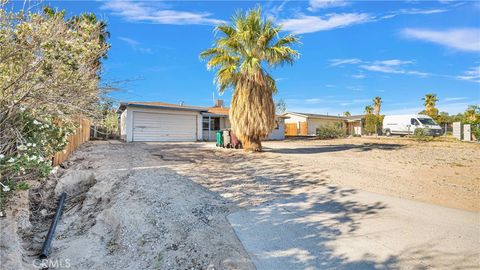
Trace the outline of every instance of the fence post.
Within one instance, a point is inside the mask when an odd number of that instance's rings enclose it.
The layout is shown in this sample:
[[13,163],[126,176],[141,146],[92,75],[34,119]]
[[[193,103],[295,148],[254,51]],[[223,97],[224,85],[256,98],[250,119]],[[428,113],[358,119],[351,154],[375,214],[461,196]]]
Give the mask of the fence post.
[[80,126],[75,130],[75,134],[68,136],[68,142],[66,146],[62,151],[55,153],[52,159],[52,166],[56,166],[64,162],[68,158],[70,154],[74,152],[80,145],[89,140],[90,136],[90,121],[86,119],[80,119]]

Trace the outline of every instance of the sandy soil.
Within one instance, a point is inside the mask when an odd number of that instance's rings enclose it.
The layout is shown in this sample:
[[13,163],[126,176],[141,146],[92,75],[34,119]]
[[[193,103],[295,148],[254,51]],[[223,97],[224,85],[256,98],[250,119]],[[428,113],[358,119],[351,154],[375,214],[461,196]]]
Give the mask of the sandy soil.
[[63,191],[67,191],[69,196],[50,259],[69,260],[69,266],[75,269],[254,269],[253,265],[226,218],[229,213],[291,195],[314,194],[319,187],[326,188],[333,193],[352,192],[358,189],[479,212],[480,145],[454,142],[435,142],[421,143],[400,139],[351,138],[331,141],[306,140],[265,142],[265,153],[247,154],[240,150],[216,148],[213,143],[144,143],[92,142],[83,146],[69,160],[59,174],[43,184],[43,191],[32,190],[30,195],[32,216],[30,226],[23,226],[20,231],[23,267],[28,269],[41,246],[54,210],[54,199]]
[[348,187],[387,195],[473,211],[480,211],[480,145],[471,143],[432,141],[434,142],[417,142],[406,139],[378,138],[349,138],[334,140],[307,140],[273,141],[264,143],[265,153],[250,155],[237,150],[215,148],[214,144],[195,144],[193,151],[190,145],[147,144],[150,152],[162,154],[173,159],[189,159],[191,163],[177,163],[170,167],[181,174],[186,175],[201,184],[242,206],[255,205],[272,199],[282,194],[296,194],[310,190],[319,185]]
[[54,212],[54,202],[61,192],[66,191],[69,195],[62,218],[57,230],[51,255],[48,262],[59,262],[52,269],[225,269],[255,269],[228,222],[226,216],[237,207],[217,194],[193,182],[188,177],[183,176],[168,168],[168,164],[177,161],[165,161],[145,150],[142,145],[126,144],[112,144],[105,142],[93,142],[82,146],[67,162],[68,169],[63,170],[61,178],[48,180],[46,186],[54,185],[48,192],[38,192],[32,189],[32,225],[21,232],[23,239],[23,250],[16,250],[23,253],[23,266],[11,269],[33,269],[40,263],[36,260]]
[[453,142],[416,142],[405,139],[385,138],[350,138],[341,140],[325,141],[318,141],[270,142],[266,144],[272,157],[278,155],[306,171],[315,172],[324,172],[328,183],[409,199],[473,211],[480,211],[480,144]]

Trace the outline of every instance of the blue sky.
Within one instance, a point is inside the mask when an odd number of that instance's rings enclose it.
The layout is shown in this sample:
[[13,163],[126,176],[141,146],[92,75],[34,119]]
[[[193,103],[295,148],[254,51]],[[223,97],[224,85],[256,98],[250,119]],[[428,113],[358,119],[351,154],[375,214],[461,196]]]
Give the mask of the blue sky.
[[[285,66],[272,71],[276,79],[279,91],[275,99],[283,98],[287,104],[287,110],[304,112],[338,114],[348,110],[353,114],[360,114],[376,95],[383,97],[383,113],[415,113],[422,109],[422,97],[427,93],[435,93],[439,96],[438,108],[449,113],[463,112],[469,104],[480,104],[480,5],[478,1],[328,1],[312,0],[308,1],[260,1],[266,15],[283,26],[284,33],[295,33],[301,36],[302,44],[297,47],[302,57],[292,66]],[[66,2],[46,1],[49,5],[63,9],[70,15],[85,11],[94,12],[108,23],[112,47],[105,65],[103,77],[105,82],[128,81],[120,84],[122,91],[112,94],[120,101],[158,101],[207,106],[212,105],[212,96],[216,89],[213,80],[214,73],[206,70],[205,63],[198,59],[198,54],[212,44],[214,24],[228,20],[237,9],[250,9],[260,2],[250,1],[108,1],[70,1]],[[228,104],[231,97],[231,91],[227,91],[222,97]]]

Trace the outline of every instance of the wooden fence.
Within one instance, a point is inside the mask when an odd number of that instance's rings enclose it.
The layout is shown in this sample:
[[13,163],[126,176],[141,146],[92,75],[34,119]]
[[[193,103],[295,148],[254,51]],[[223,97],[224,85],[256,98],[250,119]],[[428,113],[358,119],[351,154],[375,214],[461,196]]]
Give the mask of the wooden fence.
[[52,163],[53,166],[57,166],[65,161],[69,156],[73,152],[82,144],[90,139],[90,128],[91,124],[90,120],[86,119],[80,119],[80,126],[76,129],[75,134],[69,136],[67,145],[63,151],[58,152],[53,156]]
[[285,123],[285,136],[297,136],[298,132],[297,123]]
[[297,123],[285,123],[285,136],[307,136],[308,134],[308,126],[307,122],[299,122]]
[[304,122],[299,122],[299,128],[300,126],[299,130],[300,132],[299,131],[299,136],[308,136],[308,125],[306,121]]

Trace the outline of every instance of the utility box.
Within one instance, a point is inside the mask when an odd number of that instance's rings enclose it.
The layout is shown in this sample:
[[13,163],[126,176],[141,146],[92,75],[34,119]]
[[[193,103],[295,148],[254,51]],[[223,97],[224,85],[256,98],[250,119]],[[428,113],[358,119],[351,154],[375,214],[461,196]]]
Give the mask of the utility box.
[[471,125],[469,124],[465,124],[463,127],[463,140],[466,141],[471,141]]
[[454,122],[453,125],[453,135],[456,139],[460,140],[462,139],[461,122]]

